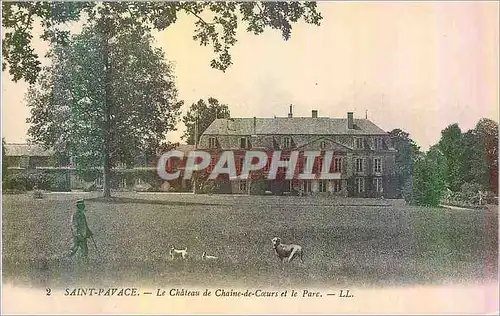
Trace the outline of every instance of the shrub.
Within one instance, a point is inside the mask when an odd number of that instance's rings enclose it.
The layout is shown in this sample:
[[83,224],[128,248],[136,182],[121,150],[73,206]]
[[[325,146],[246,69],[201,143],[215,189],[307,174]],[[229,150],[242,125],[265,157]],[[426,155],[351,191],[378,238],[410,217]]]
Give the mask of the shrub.
[[478,204],[479,202],[479,191],[482,191],[482,186],[476,183],[464,183],[461,187],[460,196],[463,201],[469,202],[473,204]]
[[348,196],[351,197],[355,196],[356,195],[355,178],[354,176],[350,176],[347,180],[347,186]]
[[213,194],[217,192],[217,186],[214,180],[208,180],[201,184],[201,189],[199,193],[206,194]]
[[31,190],[32,186],[30,184],[28,179],[28,175],[25,173],[15,173],[13,174],[9,174],[6,178],[4,183],[4,187],[5,189],[19,192],[19,191],[23,192],[24,191]]
[[250,183],[250,191],[252,195],[264,195],[267,187],[264,179],[255,179],[257,180],[252,180]]
[[86,192],[98,191],[97,190],[97,185],[93,182],[91,183],[87,183],[84,188],[83,190]]
[[17,191],[28,191],[36,189],[38,190],[53,191],[70,191],[69,183],[66,178],[66,173],[61,172],[34,171],[36,172],[21,172],[9,175],[6,179],[4,185],[5,189]]
[[63,192],[67,192],[71,191],[70,185],[65,176],[59,175],[57,175],[53,177],[50,189],[52,191]]
[[43,197],[43,192],[41,190],[37,189],[36,188],[33,192],[33,198],[36,199],[42,199]]
[[29,181],[29,183],[30,189],[51,190],[53,186],[55,180],[54,176],[41,171],[37,172],[34,172],[27,174],[27,181]]
[[402,195],[406,203],[411,204],[415,203],[414,202],[413,193],[413,182],[411,176],[410,178],[406,180],[406,182],[403,187],[402,191]]

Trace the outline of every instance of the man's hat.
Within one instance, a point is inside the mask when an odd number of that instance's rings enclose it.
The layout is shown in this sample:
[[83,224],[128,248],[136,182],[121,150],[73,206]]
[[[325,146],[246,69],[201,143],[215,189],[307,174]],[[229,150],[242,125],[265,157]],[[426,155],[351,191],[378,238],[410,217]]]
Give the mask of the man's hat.
[[82,199],[80,199],[76,201],[75,205],[77,205],[84,204],[84,200]]

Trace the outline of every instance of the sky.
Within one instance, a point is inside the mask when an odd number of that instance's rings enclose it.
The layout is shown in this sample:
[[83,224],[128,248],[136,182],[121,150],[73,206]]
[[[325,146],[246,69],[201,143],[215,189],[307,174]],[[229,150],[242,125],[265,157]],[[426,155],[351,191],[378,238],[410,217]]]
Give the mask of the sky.
[[[294,116],[310,116],[313,109],[318,110],[320,116],[345,117],[350,110],[356,118],[367,118],[388,132],[396,127],[405,130],[424,151],[439,140],[441,130],[450,124],[457,123],[465,131],[474,127],[479,119],[485,117],[498,121],[499,85],[499,2],[320,2],[318,6],[323,18],[319,27],[301,22],[293,26],[291,39],[284,41],[279,31],[270,29],[259,35],[247,33],[242,24],[237,34],[238,41],[231,51],[233,64],[225,73],[210,67],[210,61],[214,56],[211,48],[202,46],[192,39],[194,18],[181,15],[178,22],[163,32],[155,33],[156,45],[163,48],[166,59],[174,63],[179,98],[185,101],[183,112],[193,103],[202,98],[214,97],[229,106],[232,117],[263,117],[286,116],[292,103]],[[28,85],[23,82],[14,83],[10,79],[6,71],[2,75],[2,132],[7,142],[26,142],[28,126],[25,122],[30,113],[23,98]],[[179,141],[185,127],[180,122],[177,131],[169,133],[169,141]],[[36,50],[42,54],[47,45],[41,42],[35,42]]]

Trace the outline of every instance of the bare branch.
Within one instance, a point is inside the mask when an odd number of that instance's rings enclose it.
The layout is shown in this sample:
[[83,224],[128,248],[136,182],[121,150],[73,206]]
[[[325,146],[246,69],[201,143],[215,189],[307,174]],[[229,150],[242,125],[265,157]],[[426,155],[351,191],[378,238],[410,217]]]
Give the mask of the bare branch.
[[196,13],[190,9],[184,7],[183,10],[187,12],[192,14],[193,15],[198,18],[199,21],[206,25],[214,25],[217,23],[213,22],[207,22],[201,17]]

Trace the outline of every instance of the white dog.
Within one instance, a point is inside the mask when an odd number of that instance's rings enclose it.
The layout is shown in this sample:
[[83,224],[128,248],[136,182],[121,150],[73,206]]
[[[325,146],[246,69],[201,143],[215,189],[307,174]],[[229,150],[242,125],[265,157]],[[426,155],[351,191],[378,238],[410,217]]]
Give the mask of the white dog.
[[203,252],[202,257],[201,256],[202,261],[211,260],[211,261],[219,259],[218,258],[218,257],[210,255],[207,255],[206,252]]
[[284,269],[283,265],[283,261],[286,257],[288,262],[291,262],[295,257],[299,257],[301,263],[304,263],[303,258],[303,251],[301,246],[293,244],[283,244],[281,243],[281,239],[279,237],[275,237],[271,240],[276,254],[280,260],[282,269]]
[[172,260],[179,258],[186,260],[188,257],[187,247],[184,249],[175,249],[174,246],[171,246],[170,251],[170,256]]

